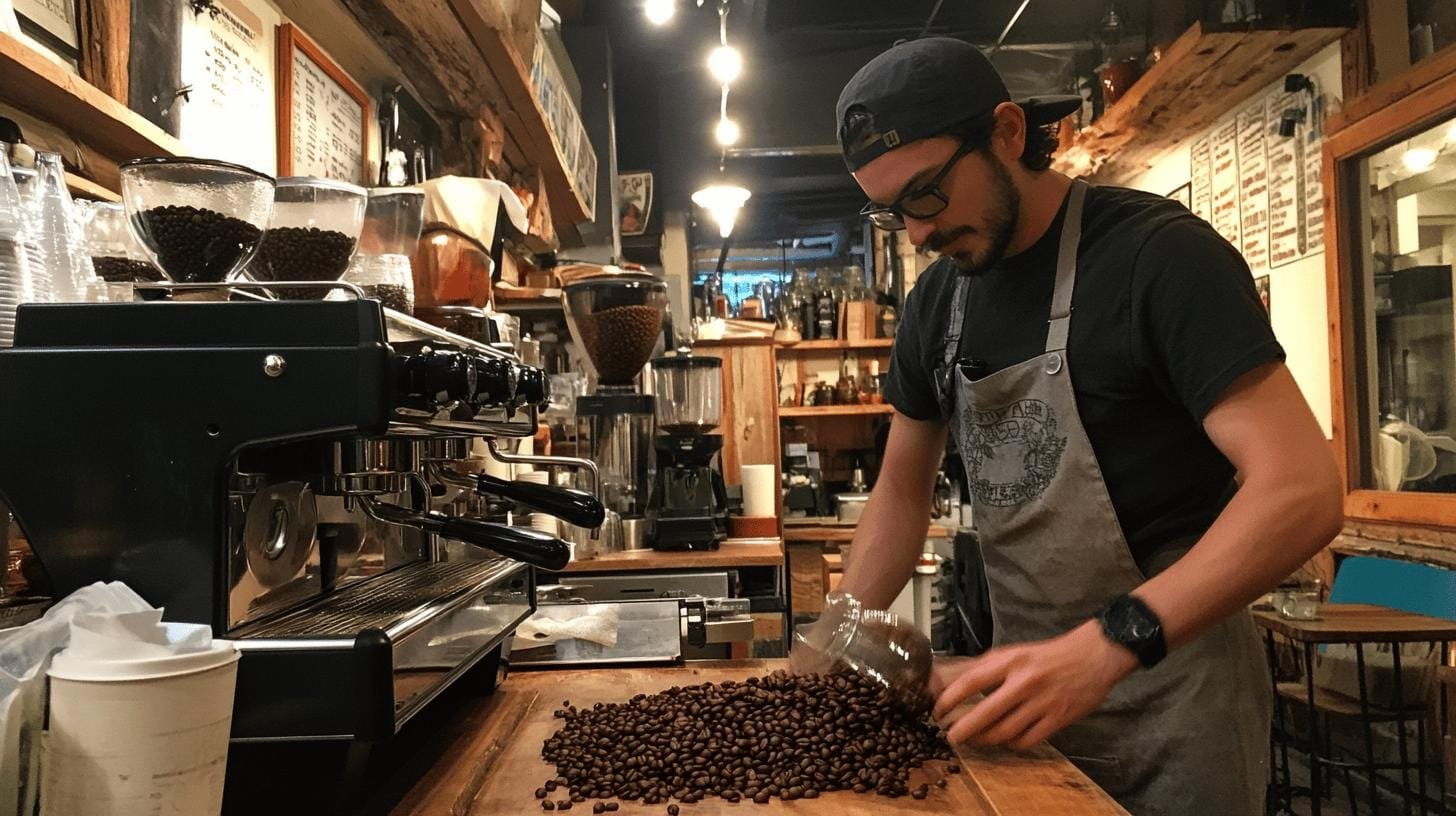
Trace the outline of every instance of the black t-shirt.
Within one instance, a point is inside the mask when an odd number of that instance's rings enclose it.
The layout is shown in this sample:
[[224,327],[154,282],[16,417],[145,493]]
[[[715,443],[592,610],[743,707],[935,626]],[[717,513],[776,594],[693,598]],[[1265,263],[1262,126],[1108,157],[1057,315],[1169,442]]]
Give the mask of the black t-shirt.
[[[1165,545],[1203,532],[1233,495],[1235,469],[1203,432],[1201,422],[1233,380],[1262,364],[1284,359],[1243,258],[1205,222],[1171,199],[1124,188],[1092,187],[1086,197],[1067,354],[1078,409],[1133,556],[1141,563]],[[1066,202],[1045,234],[1030,248],[972,279],[959,357],[985,360],[988,374],[1044,354],[1060,235]],[[946,257],[925,270],[907,299],[896,338],[886,389],[887,400],[899,411],[920,421],[941,418],[932,373],[941,365],[958,266]]]

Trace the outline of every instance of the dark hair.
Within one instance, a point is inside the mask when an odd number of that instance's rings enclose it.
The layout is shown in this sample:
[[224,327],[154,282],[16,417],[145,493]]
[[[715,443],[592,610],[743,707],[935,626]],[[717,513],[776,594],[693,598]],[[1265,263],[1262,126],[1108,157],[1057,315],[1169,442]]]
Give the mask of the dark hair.
[[[1029,170],[1039,172],[1049,168],[1053,154],[1058,146],[1058,125],[1054,123],[1049,125],[1028,127],[1026,135],[1026,141],[1020,161]],[[854,145],[871,136],[874,126],[873,116],[863,106],[854,106],[847,111],[841,126],[841,145]],[[989,144],[994,120],[987,117],[979,117],[958,126],[954,126],[939,134],[954,137],[975,149],[986,148]]]
[[[1024,147],[1020,159],[1022,165],[1031,171],[1037,172],[1046,170],[1051,166],[1052,156],[1058,146],[1058,125],[1054,123],[1047,125],[1027,127]],[[995,120],[982,118],[949,129],[943,134],[957,138],[974,149],[980,149],[988,146]]]

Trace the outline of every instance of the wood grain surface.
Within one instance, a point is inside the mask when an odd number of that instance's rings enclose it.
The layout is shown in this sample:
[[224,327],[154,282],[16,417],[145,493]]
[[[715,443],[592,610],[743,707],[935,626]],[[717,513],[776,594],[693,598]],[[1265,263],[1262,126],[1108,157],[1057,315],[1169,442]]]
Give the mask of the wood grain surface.
[[[532,791],[556,772],[539,757],[542,744],[559,726],[552,713],[567,699],[580,708],[599,702],[621,702],[638,693],[651,693],[671,686],[744,679],[780,668],[782,661],[746,661],[696,664],[670,668],[629,668],[513,674],[485,703],[459,720],[450,737],[452,744],[391,812],[392,816],[475,816],[543,813]],[[924,800],[834,792],[813,800],[729,803],[716,798],[680,807],[687,816],[719,816],[723,814],[831,814],[845,816],[943,813],[961,816],[1087,816],[1126,813],[1055,750],[1044,746],[1028,753],[961,751],[962,774],[946,774],[944,762],[931,763],[912,774],[911,785],[930,781],[930,795]],[[637,802],[622,802],[619,815],[666,814],[666,804],[648,806]],[[570,814],[590,814],[592,801],[574,806]],[[949,784],[942,789],[932,784],[943,776]]]

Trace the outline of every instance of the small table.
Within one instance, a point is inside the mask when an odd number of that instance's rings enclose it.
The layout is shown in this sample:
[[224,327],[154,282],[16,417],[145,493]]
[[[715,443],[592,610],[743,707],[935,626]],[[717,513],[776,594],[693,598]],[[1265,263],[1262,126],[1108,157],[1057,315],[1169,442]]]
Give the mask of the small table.
[[[1374,760],[1373,734],[1370,728],[1372,708],[1367,695],[1365,676],[1364,645],[1372,643],[1440,643],[1441,665],[1447,662],[1447,642],[1456,638],[1456,622],[1373,605],[1329,603],[1321,605],[1321,619],[1310,621],[1287,619],[1270,610],[1254,610],[1254,622],[1265,631],[1269,661],[1274,677],[1274,704],[1279,730],[1284,729],[1274,641],[1275,634],[1281,635],[1301,645],[1304,658],[1306,703],[1309,708],[1308,749],[1310,757],[1310,809],[1312,816],[1321,816],[1321,765],[1337,763],[1320,753],[1317,704],[1318,700],[1313,673],[1315,647],[1320,644],[1350,644],[1355,646],[1360,696],[1357,708],[1351,707],[1348,713],[1358,714],[1364,724],[1366,748],[1366,770],[1370,774],[1369,795],[1372,813],[1379,813],[1375,778],[1379,767]],[[1398,714],[1405,709],[1399,678],[1401,670],[1400,648],[1394,647],[1392,651],[1393,670],[1398,677],[1394,687],[1394,709]],[[1420,802],[1421,812],[1425,813],[1425,739],[1418,739],[1417,778],[1421,789]],[[1408,755],[1402,726],[1399,741],[1402,777],[1409,792]],[[1444,735],[1446,725],[1445,698],[1441,696],[1440,726]],[[1444,777],[1438,773],[1440,795],[1444,805]],[[1292,794],[1286,771],[1285,794]]]

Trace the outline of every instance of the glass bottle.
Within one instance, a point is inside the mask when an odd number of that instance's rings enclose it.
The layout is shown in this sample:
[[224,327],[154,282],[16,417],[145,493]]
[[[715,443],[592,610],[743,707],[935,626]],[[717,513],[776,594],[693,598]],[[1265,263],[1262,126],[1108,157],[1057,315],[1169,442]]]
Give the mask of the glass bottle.
[[74,203],[66,186],[61,156],[55,153],[39,152],[37,156],[40,214],[40,230],[39,239],[58,302],[89,302],[104,301],[106,296],[105,284],[96,278],[81,232]]
[[797,310],[797,319],[799,332],[802,339],[809,340],[814,338],[817,315],[815,305],[815,292],[807,269],[795,269],[792,288],[793,292],[794,303]]
[[816,320],[815,339],[832,340],[838,339],[838,307],[829,276],[821,270],[818,283],[818,291],[815,298]]
[[859,403],[859,392],[857,378],[854,373],[847,353],[842,356],[839,379],[836,384],[836,403],[843,405],[853,405]]
[[896,694],[900,703],[916,710],[929,707],[929,685],[932,653],[929,641],[922,632],[890,612],[868,608],[846,591],[827,594],[819,620],[803,633],[795,633],[795,644],[790,658],[793,669],[798,673],[817,672],[823,673],[848,668],[882,685]]
[[862,404],[883,404],[883,396],[880,386],[880,367],[878,359],[872,359],[869,364],[868,373],[862,376],[860,387],[860,400]]

